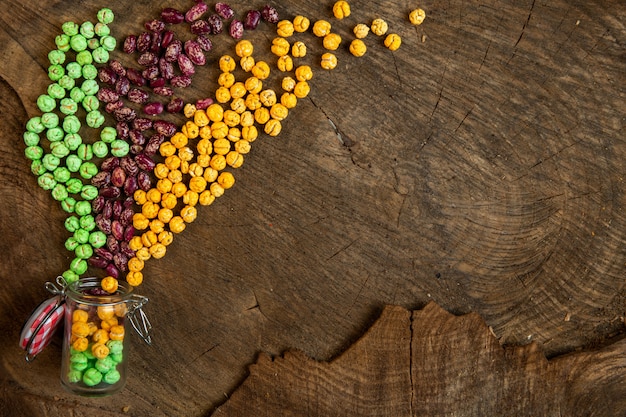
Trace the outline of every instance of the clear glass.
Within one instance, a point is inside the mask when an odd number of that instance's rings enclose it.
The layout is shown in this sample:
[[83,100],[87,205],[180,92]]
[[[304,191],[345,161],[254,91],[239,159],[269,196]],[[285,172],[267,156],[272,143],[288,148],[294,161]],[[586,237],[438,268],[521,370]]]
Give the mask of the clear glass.
[[86,396],[104,396],[113,394],[121,390],[126,382],[129,347],[128,339],[131,331],[129,312],[134,308],[133,288],[120,280],[116,293],[109,295],[92,295],[101,292],[99,278],[85,278],[70,284],[66,288],[65,321],[61,373],[62,385],[70,392]]

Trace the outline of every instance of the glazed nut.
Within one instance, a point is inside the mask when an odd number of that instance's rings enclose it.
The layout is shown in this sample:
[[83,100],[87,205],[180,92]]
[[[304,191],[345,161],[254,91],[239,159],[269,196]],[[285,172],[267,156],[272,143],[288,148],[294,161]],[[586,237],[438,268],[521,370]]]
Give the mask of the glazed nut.
[[364,42],[360,39],[354,39],[351,43],[349,47],[350,52],[351,52],[353,56],[359,57],[363,56],[366,52],[367,48]]
[[225,189],[229,189],[230,188],[234,185],[235,181],[235,179],[232,173],[228,172],[222,172],[218,177],[217,181],[220,186]]
[[334,54],[330,53],[324,53],[321,58],[321,66],[323,69],[330,70],[334,69],[337,65],[337,58]]
[[340,46],[341,42],[341,36],[335,33],[330,33],[326,35],[325,35],[323,39],[323,44],[324,48],[333,51],[337,49]]
[[[225,158],[228,165],[234,168],[238,168],[242,165],[244,161],[244,157],[236,151],[230,151],[226,156]],[[219,179],[218,177],[218,181],[219,183]]]
[[257,78],[261,80],[264,80],[268,78],[270,74],[270,68],[268,64],[264,61],[258,61],[251,70],[253,75]]
[[277,66],[280,72],[289,72],[293,70],[293,60],[291,56],[289,55],[284,55],[280,57],[279,57],[277,61]]
[[[127,283],[132,286],[135,287],[139,285],[143,282],[143,276],[142,272],[132,272],[132,271],[127,274],[126,279]],[[146,248],[146,252],[148,251]]]
[[78,337],[85,337],[89,336],[89,326],[84,322],[76,322],[72,324],[71,331],[72,335]]
[[301,33],[307,31],[310,25],[310,20],[306,17],[301,15],[297,15],[293,20],[293,23],[294,31],[299,32]]
[[297,58],[306,56],[307,48],[304,42],[300,41],[298,41],[293,44],[292,49],[292,53],[293,57]]
[[386,34],[388,30],[388,26],[387,22],[380,18],[377,18],[372,21],[371,28],[372,32],[378,36],[381,36]]
[[278,22],[277,27],[277,34],[282,37],[289,37],[293,35],[294,31],[294,25],[291,21],[287,20],[283,20]]
[[312,79],[313,75],[311,67],[307,65],[302,65],[298,67],[297,67],[295,71],[295,76],[298,81],[308,81]]
[[346,17],[350,16],[351,10],[350,11],[350,6],[347,1],[341,0],[336,2],[333,6],[333,15],[338,19],[342,19]]
[[296,97],[300,99],[304,98],[308,95],[310,91],[310,87],[306,81],[298,81],[295,86],[293,92]]
[[247,57],[242,57],[240,61],[240,67],[246,72],[250,72],[255,64],[255,59],[251,56],[245,56]]
[[223,87],[228,88],[230,88],[235,82],[235,78],[233,74],[229,72],[222,72],[218,77],[218,84]]
[[[112,341],[113,340],[120,341],[124,339],[125,331],[124,326],[120,325],[114,325],[110,327],[109,336]],[[137,258],[132,258],[135,259]]]
[[218,122],[222,120],[224,111],[221,105],[215,103],[211,105],[206,109],[206,114],[209,120],[213,122]]
[[419,8],[412,10],[409,14],[409,20],[411,24],[416,25],[420,25],[424,20],[426,16],[426,14],[424,10],[420,8]]
[[101,288],[110,294],[112,294],[116,292],[118,288],[118,283],[117,279],[111,276],[107,276],[101,280]]
[[397,50],[400,46],[401,44],[401,40],[400,36],[394,33],[391,33],[385,38],[384,43],[385,46],[392,51],[393,51]]
[[238,57],[248,57],[252,55],[254,49],[252,43],[248,40],[241,40],[236,44],[235,49],[235,51]]
[[288,41],[284,38],[282,37],[277,37],[272,40],[271,52],[280,57],[288,54],[290,50],[290,45]]
[[328,21],[324,20],[319,20],[314,23],[314,24],[312,29],[314,34],[319,37],[323,37],[330,33],[331,29],[331,25]]
[[289,92],[293,91],[294,88],[296,84],[296,80],[289,76],[285,76],[287,77],[284,77],[281,83],[281,87],[286,91]]
[[275,119],[271,119],[265,124],[264,129],[264,131],[267,135],[275,137],[276,136],[281,132],[282,128],[281,122]]
[[353,29],[353,33],[357,39],[362,39],[364,38],[369,34],[370,28],[366,25],[362,23],[358,23]]
[[280,121],[284,120],[287,116],[289,111],[288,110],[284,105],[280,103],[275,103],[277,104],[272,105],[270,109],[270,116],[275,119]]
[[99,359],[102,359],[106,358],[109,354],[109,348],[103,343],[105,342],[102,342],[98,343],[94,343],[92,347],[92,355]]
[[171,232],[176,233],[181,233],[186,227],[184,220],[179,216],[175,216],[170,220],[169,227]]
[[224,72],[231,72],[235,70],[236,66],[236,61],[231,56],[227,55],[223,55],[219,60],[219,66],[221,71]]

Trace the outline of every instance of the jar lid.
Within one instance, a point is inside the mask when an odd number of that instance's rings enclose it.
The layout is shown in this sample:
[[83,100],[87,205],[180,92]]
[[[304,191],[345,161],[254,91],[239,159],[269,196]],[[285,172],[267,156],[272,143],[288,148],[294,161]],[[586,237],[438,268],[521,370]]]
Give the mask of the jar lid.
[[26,360],[31,361],[49,344],[54,333],[61,322],[64,315],[64,305],[62,295],[57,295],[42,302],[33,312],[24,325],[20,337],[20,347],[26,351]]

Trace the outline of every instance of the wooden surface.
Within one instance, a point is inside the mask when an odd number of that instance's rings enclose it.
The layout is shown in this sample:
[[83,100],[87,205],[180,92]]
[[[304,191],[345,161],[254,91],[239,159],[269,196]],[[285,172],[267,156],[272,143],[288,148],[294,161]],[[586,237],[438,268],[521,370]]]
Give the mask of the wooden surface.
[[[625,182],[626,164],[626,6],[620,1],[489,2],[423,1],[428,20],[415,29],[405,19],[414,2],[366,2],[353,6],[353,16],[333,25],[347,40],[352,25],[382,16],[403,39],[402,47],[392,54],[370,33],[368,54],[359,59],[339,50],[339,66],[331,73],[316,69],[310,96],[293,109],[278,138],[260,138],[236,176],[237,182],[175,240],[164,259],[148,262],[145,281],[138,291],[152,300],[146,309],[154,326],[154,344],[149,348],[134,338],[127,389],[108,400],[85,399],[66,394],[59,384],[60,342],[58,338],[32,363],[26,364],[17,343],[21,326],[35,306],[47,296],[42,285],[68,267],[71,255],[63,248],[65,215],[30,172],[21,137],[27,118],[38,113],[34,100],[47,88],[47,54],[64,20],[92,20],[102,3],[86,0],[78,7],[72,2],[27,3],[0,8],[0,41],[5,58],[0,70],[0,139],[3,151],[0,157],[1,317],[0,415],[117,415],[127,406],[129,415],[208,415],[217,410],[237,410],[235,400],[257,404],[269,413],[287,404],[260,401],[259,392],[246,391],[259,373],[286,364],[313,368],[338,357],[364,334],[390,305],[418,311],[432,301],[453,314],[477,313],[496,335],[485,347],[504,368],[529,375],[530,408],[555,392],[567,406],[586,404],[565,384],[546,391],[546,384],[564,373],[570,384],[598,382],[607,402],[623,406],[615,414],[624,416],[623,389],[615,380],[623,373],[626,248]],[[496,368],[472,366],[461,349],[448,352],[450,374],[434,378],[432,397],[441,399],[446,382],[462,376],[477,382],[476,391],[458,391],[483,398],[490,410],[503,399],[480,388]],[[110,1],[106,4],[118,14],[112,29],[119,41],[166,6],[188,8],[192,1]],[[400,398],[392,405],[415,415],[482,415],[480,409],[467,407],[464,401],[421,403]],[[215,91],[219,53],[233,50],[223,36],[209,64],[199,72],[186,98],[195,99]],[[283,18],[304,14],[314,20],[329,17],[330,2],[275,2]],[[380,399],[397,384],[425,384],[403,356],[389,366],[407,367],[399,379],[383,373],[376,389]],[[304,370],[281,382],[297,399],[327,394],[332,385],[300,383]],[[457,331],[484,342],[486,335],[472,320],[441,319],[454,325],[426,329],[444,335]],[[268,57],[273,29],[265,25],[252,35],[258,55]],[[346,415],[376,403],[353,393],[342,406]],[[327,382],[368,379],[357,365],[332,376]],[[304,34],[312,61],[321,55],[319,40]],[[353,365],[369,358],[370,351],[358,351],[363,338],[350,352],[357,352]],[[267,359],[292,349],[302,352],[267,365]],[[433,353],[452,339],[432,336]],[[536,347],[554,361],[551,366],[530,352]],[[527,398],[507,390],[507,401],[523,403]],[[251,6],[242,2],[231,2],[240,14]],[[622,368],[600,365],[609,356]],[[405,316],[398,335],[408,338]],[[507,348],[504,358],[493,340]]]

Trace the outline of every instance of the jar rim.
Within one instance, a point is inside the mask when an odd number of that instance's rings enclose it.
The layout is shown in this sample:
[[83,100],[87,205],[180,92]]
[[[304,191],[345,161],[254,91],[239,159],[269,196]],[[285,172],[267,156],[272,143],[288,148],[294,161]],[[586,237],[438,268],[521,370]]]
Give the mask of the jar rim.
[[96,295],[86,294],[85,291],[95,288],[100,288],[100,279],[93,277],[85,277],[68,284],[65,290],[65,295],[74,301],[85,304],[96,305],[114,305],[126,302],[132,298],[133,294],[133,287],[123,282],[118,282],[118,288],[115,293],[108,295]]

